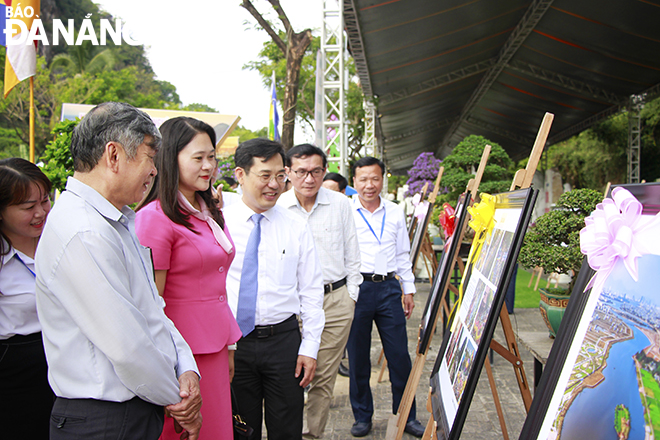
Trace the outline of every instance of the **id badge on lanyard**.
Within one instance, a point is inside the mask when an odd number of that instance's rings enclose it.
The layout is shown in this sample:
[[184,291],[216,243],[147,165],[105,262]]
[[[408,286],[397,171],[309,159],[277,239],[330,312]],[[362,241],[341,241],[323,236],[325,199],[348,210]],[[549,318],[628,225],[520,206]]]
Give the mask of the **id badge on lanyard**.
[[383,251],[381,242],[385,224],[386,216],[386,210],[383,206],[383,215],[380,234],[380,238],[373,229],[360,209],[358,211],[374,236],[377,240],[379,244],[379,250],[375,253],[374,270],[375,274],[383,275],[387,275],[387,256]]

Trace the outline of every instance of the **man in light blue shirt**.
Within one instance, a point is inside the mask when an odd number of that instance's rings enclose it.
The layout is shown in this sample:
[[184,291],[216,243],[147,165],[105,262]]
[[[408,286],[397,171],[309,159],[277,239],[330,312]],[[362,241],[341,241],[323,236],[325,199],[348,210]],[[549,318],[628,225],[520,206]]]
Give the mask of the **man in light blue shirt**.
[[[354,165],[354,185],[358,195],[353,198],[353,210],[361,256],[361,270],[364,280],[360,287],[360,292],[347,345],[350,363],[350,400],[356,422],[351,429],[351,434],[356,437],[366,436],[371,429],[374,410],[370,384],[371,363],[370,358],[372,323],[375,322],[382,340],[384,353],[387,360],[392,388],[393,415],[397,413],[411,368],[405,320],[411,316],[414,305],[413,295],[416,291],[409,253],[410,247],[403,209],[397,205],[380,197],[385,173],[385,164],[377,158],[367,156],[358,160]],[[422,437],[425,428],[416,418],[416,408],[413,402],[404,431],[416,437]],[[403,307],[400,293],[403,288]]]
[[71,147],[75,172],[52,211],[43,233],[36,255],[37,310],[42,327],[44,344],[49,367],[49,382],[57,397],[51,415],[50,440],[75,438],[96,439],[115,438],[158,439],[163,427],[163,408],[193,440],[197,438],[201,426],[199,378],[192,352],[163,310],[164,304],[155,286],[149,249],[141,246],[134,232],[134,213],[127,205],[141,200],[156,173],[153,158],[160,146],[160,135],[149,116],[128,104],[106,103],[93,108],[74,130]]

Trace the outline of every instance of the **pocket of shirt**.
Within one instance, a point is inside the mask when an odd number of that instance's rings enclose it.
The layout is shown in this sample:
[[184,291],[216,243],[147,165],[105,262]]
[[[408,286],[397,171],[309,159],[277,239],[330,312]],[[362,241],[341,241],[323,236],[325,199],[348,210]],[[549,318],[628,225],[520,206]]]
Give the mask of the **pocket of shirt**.
[[278,262],[278,280],[280,285],[285,286],[294,286],[297,281],[297,274],[298,256],[294,256],[286,255],[287,256],[282,256]]

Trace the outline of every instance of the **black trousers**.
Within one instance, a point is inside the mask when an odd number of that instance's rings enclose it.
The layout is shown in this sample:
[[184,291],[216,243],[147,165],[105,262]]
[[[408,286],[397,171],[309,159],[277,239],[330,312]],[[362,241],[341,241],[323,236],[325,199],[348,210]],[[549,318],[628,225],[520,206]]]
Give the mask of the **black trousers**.
[[302,373],[298,379],[294,376],[301,339],[300,331],[296,329],[263,338],[257,338],[254,332],[239,340],[235,356],[235,372],[232,385],[240,413],[245,422],[255,430],[249,440],[261,440],[262,406],[265,411],[265,422],[269,440],[293,440],[302,438],[304,396],[302,388],[299,384],[302,378]]
[[[353,412],[356,422],[371,422],[374,412],[373,399],[370,385],[371,365],[371,340],[373,323],[375,322],[379,332],[388,366],[392,393],[392,413],[396,414],[405,389],[412,365],[408,349],[408,342],[406,328],[406,320],[401,301],[401,288],[398,280],[394,278],[381,282],[364,281],[360,286],[359,298],[356,304],[354,317],[347,344],[350,366],[350,389],[349,394]],[[416,420],[416,406],[414,399],[407,421]]]
[[125,402],[113,402],[91,399],[68,399],[57,397],[52,412],[50,424],[50,440],[156,440],[161,435],[164,422],[164,411],[163,407],[146,402],[137,397]]
[[49,433],[49,419],[55,397],[49,385],[47,377],[47,365],[42,340],[40,332],[25,336],[19,335],[0,341],[0,422],[2,438],[48,439]]

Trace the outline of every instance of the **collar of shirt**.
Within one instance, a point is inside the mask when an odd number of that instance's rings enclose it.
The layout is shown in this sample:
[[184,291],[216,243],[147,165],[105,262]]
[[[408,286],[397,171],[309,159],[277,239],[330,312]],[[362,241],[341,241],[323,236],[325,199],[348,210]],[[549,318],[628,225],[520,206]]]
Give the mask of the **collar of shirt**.
[[[0,340],[4,340],[15,335],[27,335],[41,331],[36,310],[35,288],[34,267],[34,260],[21,252],[10,246],[8,254],[2,256],[2,267],[0,279]],[[8,244],[4,239],[0,238],[5,246]]]
[[[246,222],[250,221],[250,217],[256,213],[248,206],[244,202],[241,197],[240,201],[235,204],[236,206],[232,208],[231,215],[235,216],[242,222]],[[261,213],[269,222],[273,222],[273,217],[275,214],[272,208],[268,210]]]
[[[5,265],[13,258],[17,251],[12,247],[10,247],[8,252],[6,255],[2,256],[2,263],[3,267]],[[1,241],[2,239],[2,248],[4,249],[9,244],[2,238],[0,238]]]
[[353,196],[353,209],[357,211],[358,210],[362,209],[363,212],[368,214],[371,215],[375,214],[382,209],[385,209],[385,204],[381,196],[379,196],[379,205],[378,207],[373,213],[366,209],[362,204],[359,198],[359,194],[357,194]]
[[121,212],[96,190],[91,187],[70,176],[67,181],[66,190],[71,192],[84,200],[103,216],[110,220],[118,222],[127,227],[127,220],[132,222],[136,214],[127,206],[123,206]]
[[[9,263],[9,262],[14,256],[18,256],[22,262],[26,265],[34,265],[34,259],[10,246],[9,252],[6,255],[2,256],[2,264],[3,266]],[[0,238],[3,243],[3,248],[9,244],[5,240]]]
[[295,194],[295,189],[291,189],[281,195],[278,201],[280,205],[288,209],[295,206],[303,212],[309,214],[313,213],[316,209],[318,205],[329,205],[331,202],[329,197],[327,193],[328,189],[321,187],[318,192],[312,209],[308,212],[302,207],[298,199]]

